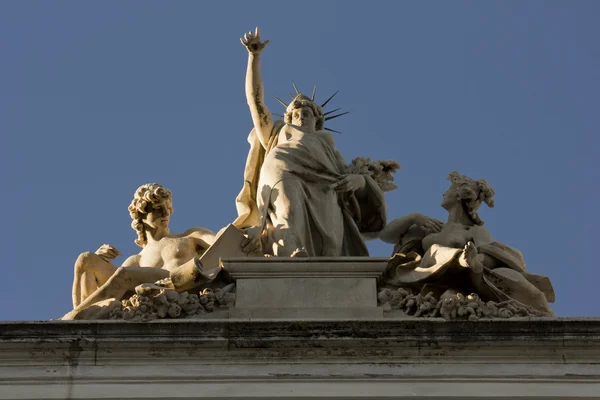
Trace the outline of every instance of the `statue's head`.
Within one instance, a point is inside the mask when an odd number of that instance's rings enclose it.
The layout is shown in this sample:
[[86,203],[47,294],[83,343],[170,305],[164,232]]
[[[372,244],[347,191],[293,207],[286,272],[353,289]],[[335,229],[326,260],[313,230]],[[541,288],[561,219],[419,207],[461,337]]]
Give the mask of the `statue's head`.
[[284,116],[284,121],[289,124],[306,127],[312,131],[318,131],[323,130],[325,119],[322,107],[320,106],[308,97],[302,94],[298,94],[290,103],[287,107]]
[[138,233],[138,238],[134,242],[141,247],[144,247],[147,243],[146,228],[156,229],[163,228],[168,229],[170,216],[173,212],[171,191],[161,185],[156,183],[142,185],[135,192],[134,198],[128,208],[132,221],[131,227]]
[[483,222],[480,218],[477,212],[482,202],[486,204],[490,207],[494,207],[494,198],[495,192],[485,180],[481,179],[476,181],[455,171],[448,174],[448,179],[452,182],[450,188],[443,194],[442,207],[448,210],[452,209],[457,204],[461,204],[474,224],[483,226]]

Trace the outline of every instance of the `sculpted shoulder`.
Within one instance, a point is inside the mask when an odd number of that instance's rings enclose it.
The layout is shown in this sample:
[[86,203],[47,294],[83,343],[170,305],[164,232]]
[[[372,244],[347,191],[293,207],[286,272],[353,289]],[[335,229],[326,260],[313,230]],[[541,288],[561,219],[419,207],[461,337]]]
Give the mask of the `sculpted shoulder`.
[[178,236],[184,238],[190,238],[198,240],[202,242],[206,248],[210,247],[214,243],[216,235],[214,232],[206,228],[198,227],[194,227],[187,230],[182,234]]
[[493,240],[492,236],[488,229],[482,226],[477,226],[477,225],[473,227],[472,226],[471,231],[474,241],[478,246],[491,243]]
[[129,257],[122,263],[122,267],[135,266],[140,266],[141,255],[140,254],[136,254]]
[[301,127],[288,123],[284,123],[284,124],[279,132],[281,134],[279,137],[279,143],[284,143],[289,140],[294,139],[298,140],[305,135],[315,135],[324,140],[327,145],[334,149],[335,147],[334,137],[333,134],[325,130],[311,131]]
[[333,134],[327,131],[323,130],[315,132],[315,133],[325,140],[331,148],[335,148],[335,144]]

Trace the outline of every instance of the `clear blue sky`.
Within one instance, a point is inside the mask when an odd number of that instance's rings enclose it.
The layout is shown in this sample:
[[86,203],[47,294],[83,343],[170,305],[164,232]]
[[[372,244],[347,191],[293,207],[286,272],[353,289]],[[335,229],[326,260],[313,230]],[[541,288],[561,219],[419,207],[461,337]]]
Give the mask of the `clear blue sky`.
[[[251,121],[243,90],[247,55],[238,38],[257,24],[270,42],[263,55],[263,77],[267,93],[286,97],[293,81],[306,93],[316,84],[318,100],[340,89],[334,105],[351,111],[351,115],[331,121],[330,127],[343,132],[335,142],[348,161],[357,156],[398,160],[403,166],[396,176],[397,190],[387,194],[389,219],[416,211],[444,220],[447,214],[439,205],[450,170],[487,180],[497,192],[495,209],[482,208],[480,214],[496,239],[523,250],[529,271],[551,277],[558,298],[553,307],[559,316],[598,315],[599,263],[597,257],[600,194],[599,185],[600,1],[414,2],[312,1],[294,2],[155,2],[1,1],[0,6],[0,204],[5,220],[0,239],[2,281],[0,319],[46,319],[59,317],[71,309],[72,266],[79,253],[110,243],[127,255],[139,252],[126,208],[137,186],[158,181],[174,192],[173,233],[200,225],[216,231],[236,218],[234,199],[241,187]],[[389,244],[371,242],[371,255],[384,256],[392,252]],[[281,106],[271,98],[266,101],[273,112],[281,113]]]

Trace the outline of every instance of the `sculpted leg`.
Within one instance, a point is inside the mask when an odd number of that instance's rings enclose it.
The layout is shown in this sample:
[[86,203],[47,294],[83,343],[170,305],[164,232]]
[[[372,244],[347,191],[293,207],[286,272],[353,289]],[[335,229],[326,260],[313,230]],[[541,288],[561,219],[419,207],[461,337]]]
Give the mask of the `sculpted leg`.
[[103,301],[98,302],[84,309],[80,310],[74,310],[70,312],[60,319],[64,321],[69,320],[103,320],[108,318],[112,310],[120,307],[122,302],[112,299],[108,299]]
[[491,271],[489,279],[493,281],[495,285],[502,287],[506,292],[510,294],[510,297],[524,304],[532,307],[538,310],[546,312],[553,317],[554,314],[550,307],[545,295],[525,278],[522,274],[509,268],[496,268]]
[[322,186],[307,184],[297,179],[283,179],[274,186],[270,193],[269,204],[269,218],[272,225],[268,233],[269,239],[265,253],[271,252],[276,256],[339,256],[342,252],[344,231],[343,214],[336,194],[332,191],[328,191]]
[[[509,268],[493,268],[501,263],[499,263],[491,257],[482,257],[482,255],[477,253],[477,249],[471,241],[465,247],[463,253],[459,259],[459,263],[464,267],[470,268],[470,279],[477,289],[481,297],[501,301],[512,299],[541,311],[554,315],[544,294],[530,282],[519,272]],[[488,275],[484,275],[484,266],[487,267]]]
[[484,265],[482,264],[483,258],[478,253],[477,249],[473,242],[468,242],[464,248],[464,249],[458,260],[460,265],[463,267],[468,268],[475,273],[479,274],[483,272]]
[[472,283],[475,287],[478,295],[485,300],[504,301],[510,298],[504,293],[494,288],[487,284],[484,274],[484,261],[485,259],[482,254],[479,254],[476,247],[473,242],[468,242],[458,260],[459,264],[463,267],[469,269],[469,277]]
[[79,306],[75,308],[75,311],[83,310],[97,302],[109,299],[121,300],[127,291],[133,291],[135,287],[143,283],[151,283],[169,277],[169,271],[159,268],[137,267],[122,267],[117,269],[107,281],[91,295],[82,302]]
[[87,298],[110,278],[117,269],[112,263],[106,261],[96,254],[92,252],[85,252],[80,255],[76,261],[74,266],[73,299],[73,307],[76,308]]
[[[303,233],[309,237],[311,233],[306,218],[307,214],[303,204],[305,204],[304,195],[299,183],[292,180],[278,182],[270,192],[269,205],[270,203],[269,214],[271,225],[268,232],[270,248],[267,252],[280,257],[289,257],[293,254],[304,252],[314,253],[313,247],[306,249],[302,234]],[[308,244],[313,243],[309,239]]]

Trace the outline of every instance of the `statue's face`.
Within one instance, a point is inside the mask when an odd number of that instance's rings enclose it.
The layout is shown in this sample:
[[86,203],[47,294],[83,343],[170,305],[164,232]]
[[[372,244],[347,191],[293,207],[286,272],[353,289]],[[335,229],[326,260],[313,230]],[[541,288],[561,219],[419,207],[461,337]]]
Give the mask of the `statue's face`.
[[170,219],[170,214],[167,200],[162,202],[154,204],[149,204],[147,207],[147,213],[143,220],[144,224],[154,229],[164,228],[168,228],[169,223]]
[[444,209],[449,210],[459,201],[458,193],[454,184],[451,184],[449,188],[443,194],[443,199],[441,203],[441,205]]
[[293,125],[307,128],[310,131],[315,131],[316,129],[317,118],[315,116],[311,108],[309,107],[300,107],[302,108],[297,108],[292,111],[292,123]]

